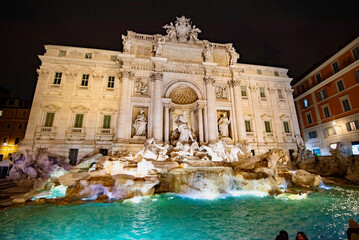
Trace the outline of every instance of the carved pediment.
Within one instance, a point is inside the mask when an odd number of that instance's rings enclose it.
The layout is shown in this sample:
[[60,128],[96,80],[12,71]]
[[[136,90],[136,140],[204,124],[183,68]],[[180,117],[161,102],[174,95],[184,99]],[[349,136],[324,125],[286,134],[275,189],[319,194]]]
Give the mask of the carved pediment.
[[48,104],[44,106],[43,105],[42,109],[47,110],[57,111],[61,108],[60,107],[54,104]]
[[72,108],[73,113],[74,112],[88,112],[89,110],[89,109],[83,106],[79,105]]

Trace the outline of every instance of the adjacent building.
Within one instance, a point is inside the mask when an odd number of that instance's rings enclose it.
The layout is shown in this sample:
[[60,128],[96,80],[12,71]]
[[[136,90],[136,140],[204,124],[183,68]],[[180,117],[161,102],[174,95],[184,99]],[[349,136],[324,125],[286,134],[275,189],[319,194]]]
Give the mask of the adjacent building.
[[6,98],[0,100],[0,138],[1,142],[0,149],[0,160],[11,159],[13,153],[17,152],[19,145],[24,138],[28,120],[30,112],[30,108],[26,101],[14,98]]
[[312,150],[319,155],[330,155],[330,148],[335,148],[340,144],[348,149],[351,149],[354,154],[359,154],[358,148],[359,148],[359,79],[359,37],[358,37],[334,55],[313,67],[302,76],[293,82],[295,102],[302,134],[307,148]]
[[[167,34],[146,35],[128,31],[127,36],[123,36],[123,52],[106,50],[52,45],[45,45],[46,53],[39,57],[42,63],[38,71],[39,75],[27,130],[21,149],[47,148],[51,152],[67,156],[74,162],[79,158],[98,152],[106,154],[122,150],[137,151],[148,138],[154,138],[157,144],[171,142],[176,138],[177,124],[175,120],[184,115],[199,144],[210,144],[222,139],[228,144],[247,143],[254,154],[262,153],[274,148],[283,148],[293,152],[297,147],[296,139],[299,129],[290,83],[292,79],[287,76],[287,69],[274,67],[237,63],[239,56],[231,43],[222,44],[198,39],[199,30],[186,17],[180,17],[173,23],[164,26]],[[221,129],[217,128],[220,120]]]

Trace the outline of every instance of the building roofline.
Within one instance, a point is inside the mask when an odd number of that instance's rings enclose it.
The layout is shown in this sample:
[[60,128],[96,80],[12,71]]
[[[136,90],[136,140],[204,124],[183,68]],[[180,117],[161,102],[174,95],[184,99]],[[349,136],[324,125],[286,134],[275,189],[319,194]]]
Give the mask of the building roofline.
[[359,37],[356,37],[356,38],[340,50],[333,54],[331,54],[319,61],[301,75],[297,78],[292,81],[292,86],[294,87],[298,85],[302,82],[301,81],[306,79],[310,77],[321,70],[323,67],[328,65],[334,61],[337,57],[341,55],[345,52],[356,46],[359,42]]

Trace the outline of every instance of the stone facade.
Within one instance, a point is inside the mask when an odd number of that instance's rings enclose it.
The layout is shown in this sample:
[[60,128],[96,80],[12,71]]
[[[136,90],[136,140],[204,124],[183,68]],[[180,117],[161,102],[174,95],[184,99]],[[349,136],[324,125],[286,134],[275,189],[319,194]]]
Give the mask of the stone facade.
[[[273,148],[296,149],[296,135],[299,131],[290,83],[291,79],[287,75],[288,69],[237,63],[239,55],[231,44],[220,44],[198,39],[198,35],[201,31],[184,17],[180,17],[173,23],[164,26],[167,34],[146,35],[128,31],[127,36],[123,36],[124,52],[61,46],[45,45],[46,53],[40,57],[42,63],[38,71],[39,76],[26,135],[21,149],[41,147],[65,156],[76,155],[80,158],[99,151],[110,153],[121,150],[135,151],[141,147],[147,138],[154,138],[157,143],[170,142],[177,125],[175,119],[186,112],[188,123],[200,144],[209,144],[217,142],[221,137],[228,144],[248,142],[251,149],[258,154]],[[147,121],[145,135],[135,133],[134,123],[139,113]],[[217,122],[224,113],[228,119],[228,136],[220,137]]]

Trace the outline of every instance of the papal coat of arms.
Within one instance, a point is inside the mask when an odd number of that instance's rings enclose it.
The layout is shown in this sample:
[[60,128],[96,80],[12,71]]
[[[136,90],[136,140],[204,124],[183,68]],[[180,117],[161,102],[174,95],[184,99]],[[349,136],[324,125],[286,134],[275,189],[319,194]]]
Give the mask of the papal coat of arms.
[[194,24],[192,28],[192,25],[190,19],[183,16],[182,17],[178,18],[177,16],[176,21],[174,26],[172,22],[162,27],[166,29],[167,36],[170,41],[175,39],[176,40],[180,42],[187,42],[191,40],[195,41],[194,42],[198,41],[198,33],[202,32]]

